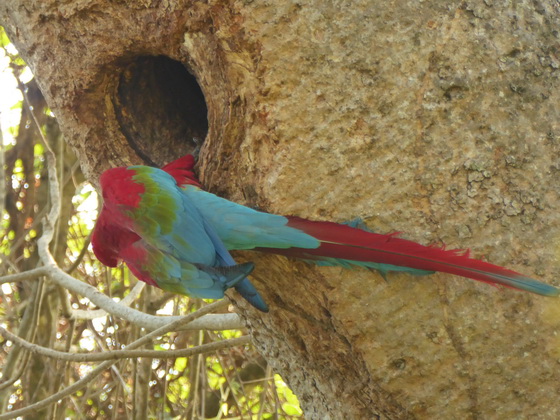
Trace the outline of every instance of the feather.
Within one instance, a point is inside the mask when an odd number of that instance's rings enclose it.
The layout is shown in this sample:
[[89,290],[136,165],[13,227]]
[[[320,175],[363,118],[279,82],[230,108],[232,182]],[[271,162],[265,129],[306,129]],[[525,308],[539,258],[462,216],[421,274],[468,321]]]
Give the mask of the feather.
[[442,272],[461,276],[492,284],[497,284],[546,296],[558,296],[560,292],[557,288],[530,278],[511,270],[469,257],[466,250],[448,250],[441,248],[423,245],[404,239],[398,238],[395,234],[382,235],[331,222],[315,222],[296,217],[288,217],[288,226],[309,234],[320,241],[320,246],[313,249],[292,248],[288,249],[258,249],[267,252],[273,252],[305,259],[341,265],[349,264],[364,265],[370,262],[402,266],[420,270]]
[[161,169],[172,175],[175,180],[179,186],[189,185],[193,185],[197,187],[201,187],[200,183],[196,177],[193,170],[196,162],[194,156],[190,154],[184,156],[166,165]]

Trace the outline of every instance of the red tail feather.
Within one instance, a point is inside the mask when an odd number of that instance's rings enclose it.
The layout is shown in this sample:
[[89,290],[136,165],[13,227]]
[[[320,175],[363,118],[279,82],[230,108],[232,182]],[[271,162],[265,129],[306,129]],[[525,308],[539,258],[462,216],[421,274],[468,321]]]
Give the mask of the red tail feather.
[[470,258],[468,250],[451,250],[423,245],[397,237],[393,234],[384,235],[370,232],[331,222],[315,222],[295,217],[289,217],[288,226],[301,230],[319,240],[321,244],[317,249],[310,249],[293,248],[284,250],[279,248],[272,251],[285,255],[308,259],[320,259],[324,257],[348,261],[370,262],[402,266],[422,270],[443,272],[458,275],[493,284],[499,284],[509,287],[546,295],[560,295],[560,290],[546,284],[531,279],[511,270],[478,260]]

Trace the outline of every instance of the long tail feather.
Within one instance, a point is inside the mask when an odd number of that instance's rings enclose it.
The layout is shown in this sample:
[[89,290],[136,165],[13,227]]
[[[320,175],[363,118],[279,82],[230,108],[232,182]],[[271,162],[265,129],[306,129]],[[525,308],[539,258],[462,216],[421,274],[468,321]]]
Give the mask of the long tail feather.
[[294,248],[282,249],[274,249],[258,248],[262,251],[272,252],[319,262],[334,262],[340,265],[355,263],[368,262],[408,267],[419,270],[445,272],[493,284],[497,284],[546,296],[560,296],[560,289],[527,277],[517,272],[469,257],[467,252],[460,250],[447,250],[440,248],[423,245],[391,235],[377,234],[348,226],[330,222],[316,222],[294,217],[289,217],[288,226],[302,231],[314,237],[320,241],[320,247],[313,249]]

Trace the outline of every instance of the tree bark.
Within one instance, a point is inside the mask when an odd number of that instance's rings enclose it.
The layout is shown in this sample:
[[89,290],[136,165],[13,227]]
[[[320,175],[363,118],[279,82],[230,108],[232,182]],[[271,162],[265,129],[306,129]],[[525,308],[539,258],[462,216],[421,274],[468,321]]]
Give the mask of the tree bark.
[[[376,232],[402,231],[414,241],[472,248],[474,254],[557,285],[560,272],[557,253],[560,238],[558,188],[560,141],[559,5],[552,0],[419,2],[341,1],[283,2],[237,1],[129,1],[83,0],[70,2],[5,0],[0,7],[0,21],[33,71],[69,142],[76,150],[91,181],[109,166],[134,163],[161,164],[195,148],[195,138],[205,139],[198,170],[207,189],[232,200],[268,211],[322,220],[345,221],[360,215]],[[237,256],[256,261],[255,282],[272,309],[268,315],[257,313],[232,294],[252,331],[255,343],[274,369],[286,379],[300,399],[307,418],[499,418],[560,417],[558,395],[560,347],[558,301],[489,286],[446,275],[422,277],[391,275],[387,283],[375,272],[313,267],[285,258],[244,253]]]

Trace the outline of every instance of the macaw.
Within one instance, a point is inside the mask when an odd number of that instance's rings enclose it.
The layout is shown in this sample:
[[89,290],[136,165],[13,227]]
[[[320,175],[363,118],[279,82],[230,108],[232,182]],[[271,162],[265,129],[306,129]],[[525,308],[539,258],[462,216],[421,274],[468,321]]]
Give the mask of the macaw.
[[393,234],[375,234],[357,223],[340,224],[265,213],[234,203],[203,190],[192,170],[195,162],[190,154],[165,166],[161,169],[145,166],[120,167],[107,170],[101,175],[100,182],[104,202],[93,233],[92,242],[94,253],[103,264],[113,268],[122,260],[140,280],[168,291],[200,298],[222,298],[226,289],[233,287],[252,305],[263,312],[269,311],[267,305],[247,277],[255,267],[252,263],[235,264],[229,250],[255,250],[299,258],[321,265],[351,267],[355,266],[378,270],[385,277],[387,272],[402,271],[418,275],[430,274],[438,271],[547,296],[559,296],[560,289],[525,276],[514,271],[468,257],[468,251],[450,250],[424,245],[400,238]]

